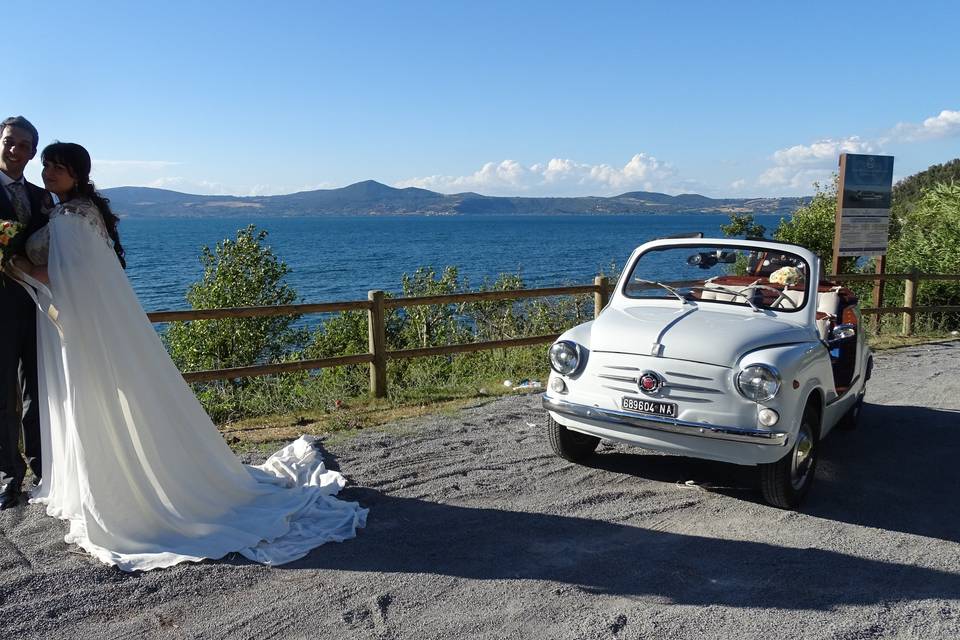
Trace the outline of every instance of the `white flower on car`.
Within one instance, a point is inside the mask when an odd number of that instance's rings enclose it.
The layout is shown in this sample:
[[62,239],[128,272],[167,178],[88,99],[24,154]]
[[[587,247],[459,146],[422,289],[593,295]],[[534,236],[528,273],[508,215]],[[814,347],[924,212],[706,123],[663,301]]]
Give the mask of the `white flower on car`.
[[769,275],[769,283],[784,285],[793,285],[798,283],[800,279],[800,274],[797,268],[791,266],[781,267]]

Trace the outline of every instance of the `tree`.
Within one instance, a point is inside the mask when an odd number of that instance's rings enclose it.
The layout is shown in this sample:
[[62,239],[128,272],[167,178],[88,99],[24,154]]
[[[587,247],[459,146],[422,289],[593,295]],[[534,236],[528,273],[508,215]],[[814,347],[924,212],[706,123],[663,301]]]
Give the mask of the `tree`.
[[900,237],[889,253],[889,260],[905,271],[916,269],[930,273],[960,273],[960,252],[956,251],[960,243],[960,182],[939,183],[926,190],[910,213],[906,216]]
[[954,182],[960,182],[960,158],[942,164],[932,165],[923,171],[898,181],[892,191],[892,214],[895,219],[905,218],[923,197],[926,191],[938,184]]
[[[273,253],[271,247],[262,245],[268,233],[251,225],[237,231],[236,240],[225,239],[214,248],[204,247],[200,258],[204,271],[202,279],[191,286],[186,297],[193,309],[203,309],[292,304],[298,299],[297,292],[284,281],[291,269]],[[235,318],[212,320],[200,320],[172,324],[167,334],[171,355],[179,368],[186,371],[237,367],[278,360],[305,341],[304,332],[294,328],[297,316],[276,316],[260,318]]]
[[[458,343],[464,339],[468,334],[458,321],[459,308],[453,304],[416,306],[406,308],[405,321],[399,337],[406,348],[420,348]],[[404,273],[401,279],[403,297],[418,297],[452,294],[464,291],[466,287],[460,280],[457,267],[448,265],[439,275],[432,266],[418,268],[412,275]]]
[[730,223],[721,225],[721,230],[726,237],[753,237],[760,238],[764,236],[766,232],[766,226],[755,222],[753,214],[739,214],[735,213],[730,216]]
[[[900,237],[892,243],[888,255],[888,268],[890,272],[902,273],[916,270],[927,273],[954,274],[960,272],[960,253],[956,250],[960,243],[960,181],[937,184],[927,189],[903,218]],[[922,306],[960,305],[960,286],[957,282],[924,281],[917,291],[917,303]],[[958,314],[933,315],[933,322],[953,326]]]
[[816,192],[810,204],[798,208],[789,219],[782,218],[773,235],[776,240],[797,244],[808,248],[820,257],[821,262],[829,267],[832,261],[835,224],[838,179],[835,175],[832,184],[825,188],[818,183],[814,183]]

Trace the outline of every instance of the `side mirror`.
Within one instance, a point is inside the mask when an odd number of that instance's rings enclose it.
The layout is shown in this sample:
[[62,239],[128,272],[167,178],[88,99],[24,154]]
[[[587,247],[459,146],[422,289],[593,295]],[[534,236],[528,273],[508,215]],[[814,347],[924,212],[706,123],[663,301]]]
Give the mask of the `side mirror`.
[[689,266],[697,266],[702,269],[709,269],[717,264],[717,257],[715,254],[706,252],[702,252],[688,256],[686,261]]
[[828,346],[832,347],[856,337],[857,333],[857,327],[853,324],[839,324],[830,331],[827,342]]
[[728,251],[721,251],[718,256],[718,262],[726,264],[732,264],[736,263],[737,257],[736,252]]

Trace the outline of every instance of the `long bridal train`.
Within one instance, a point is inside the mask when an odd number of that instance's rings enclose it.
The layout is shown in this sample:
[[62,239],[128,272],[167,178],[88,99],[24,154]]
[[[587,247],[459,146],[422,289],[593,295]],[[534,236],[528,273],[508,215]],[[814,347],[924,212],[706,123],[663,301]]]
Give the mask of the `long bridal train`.
[[40,370],[44,456],[43,481],[32,501],[45,504],[49,514],[70,522],[66,541],[77,544],[102,561],[128,571],[153,569],[237,552],[259,563],[280,564],[295,560],[321,544],[351,538],[365,523],[368,510],[333,497],[346,483],[342,475],[326,469],[310,437],[302,437],[257,467],[243,465],[233,454],[178,371],[142,309],[106,237],[97,210],[87,201],[75,206],[73,201],[54,210],[49,225],[49,288],[36,288],[40,304],[51,316],[39,318]]

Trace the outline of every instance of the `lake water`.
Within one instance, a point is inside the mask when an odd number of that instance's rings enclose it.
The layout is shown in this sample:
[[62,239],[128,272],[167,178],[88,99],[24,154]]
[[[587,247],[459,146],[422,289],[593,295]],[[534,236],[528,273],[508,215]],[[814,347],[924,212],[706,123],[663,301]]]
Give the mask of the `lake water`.
[[[451,264],[474,286],[501,273],[520,273],[528,287],[592,283],[594,276],[614,262],[622,267],[632,250],[647,239],[703,230],[706,235],[720,235],[719,227],[730,220],[726,215],[688,214],[684,215],[534,216],[434,217],[426,216],[394,217],[210,218],[124,218],[120,227],[128,262],[128,275],[146,311],[189,308],[184,296],[189,286],[203,275],[199,257],[203,245],[213,245],[251,223],[269,232],[267,242],[292,270],[288,280],[306,303],[365,299],[370,288],[399,292],[401,276],[423,266],[433,266],[439,271]],[[772,230],[780,219],[777,215],[758,215],[755,220]]]

